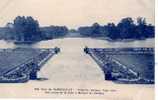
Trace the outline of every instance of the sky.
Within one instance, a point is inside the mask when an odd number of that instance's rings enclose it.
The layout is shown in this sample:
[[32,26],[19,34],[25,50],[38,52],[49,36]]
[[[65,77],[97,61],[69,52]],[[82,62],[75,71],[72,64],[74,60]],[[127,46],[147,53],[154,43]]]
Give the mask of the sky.
[[122,18],[127,17],[131,17],[135,19],[138,17],[145,17],[148,23],[154,24],[154,0],[0,0],[0,26],[5,26],[7,22],[12,22],[16,16],[20,15],[21,16],[32,16],[39,21],[40,25],[40,26],[57,25],[65,25],[69,27],[70,28],[76,28],[80,26],[90,25],[94,23],[94,22],[98,22],[99,24],[104,25],[110,22],[118,23],[121,19]]

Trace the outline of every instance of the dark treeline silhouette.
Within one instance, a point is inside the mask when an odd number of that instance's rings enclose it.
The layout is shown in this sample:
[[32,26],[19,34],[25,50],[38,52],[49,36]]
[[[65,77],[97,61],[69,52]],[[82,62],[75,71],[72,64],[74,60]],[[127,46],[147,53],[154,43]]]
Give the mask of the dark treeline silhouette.
[[46,27],[42,27],[40,28],[42,33],[43,33],[43,39],[47,39],[45,40],[50,39],[51,39],[55,38],[64,37],[68,32],[69,31],[67,27],[65,26],[50,26]]
[[39,25],[38,21],[33,19],[33,18],[29,16],[30,17],[19,16],[17,17],[16,17],[13,24],[14,36],[16,40],[21,41],[36,41],[41,39],[42,35],[42,33],[40,31]]
[[5,27],[1,27],[0,30],[0,41],[1,39],[8,40],[13,40],[14,39],[13,34],[14,30],[13,32],[13,29],[7,26]]
[[95,23],[91,26],[79,27],[78,30],[73,29],[69,30],[66,26],[54,26],[40,27],[38,21],[33,18],[30,16],[27,17],[23,16],[18,16],[14,19],[13,23],[9,23],[5,26],[7,27],[1,27],[0,30],[0,39],[10,40],[26,42],[24,41],[38,41],[51,39],[63,37],[69,32],[72,33],[70,32],[80,33],[81,36],[86,37],[101,37],[112,40],[132,39],[140,39],[153,38],[154,36],[155,28],[156,27],[150,24],[147,24],[145,18],[137,18],[136,24],[133,19],[129,17],[125,18],[122,19],[117,25],[113,23],[109,23],[106,25],[102,25],[102,26],[97,23]]
[[112,40],[127,39],[140,39],[153,38],[154,36],[155,31],[155,27],[153,25],[149,24],[147,24],[145,18],[137,18],[136,24],[132,18],[128,17],[127,18],[123,18],[117,25],[113,23],[109,23],[106,25],[102,26],[97,23],[95,23],[91,26],[80,27],[79,26],[78,31],[82,36],[99,37],[104,37],[108,38]]
[[13,23],[9,23],[5,26],[7,27],[1,27],[0,30],[0,39],[8,40],[12,40],[22,42],[32,41],[33,42],[47,39],[51,39],[55,38],[62,37],[68,33],[68,28],[64,26],[52,26],[44,27],[40,27],[38,21],[34,19],[30,16],[27,17],[23,16],[18,16],[14,19]]
[[0,29],[0,35],[1,39],[9,40],[22,41],[38,41],[42,39],[42,33],[41,33],[38,21],[34,19],[30,16],[27,17],[23,16],[18,16],[14,19],[13,23],[8,23],[5,27],[1,28]]

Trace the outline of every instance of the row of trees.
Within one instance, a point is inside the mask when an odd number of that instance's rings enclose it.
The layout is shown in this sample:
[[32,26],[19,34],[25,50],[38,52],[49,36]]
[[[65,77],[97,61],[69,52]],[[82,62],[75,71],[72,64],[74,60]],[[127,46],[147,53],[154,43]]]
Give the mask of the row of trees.
[[65,36],[67,32],[68,34],[68,28],[64,26],[56,26],[44,27],[40,27],[38,21],[34,19],[30,16],[27,17],[23,16],[19,16],[14,19],[13,23],[8,23],[6,27],[4,28],[0,28],[0,33],[1,31],[0,38],[3,39],[9,40],[24,41],[38,41],[46,39],[50,39],[64,36],[64,34]]
[[116,26],[114,23],[109,23],[106,25],[102,26],[97,23],[95,23],[91,26],[79,27],[78,30],[79,33],[84,36],[99,37],[107,37],[113,40],[120,39],[141,39],[150,38],[154,37],[155,29],[155,27],[153,25],[149,24],[147,24],[145,18],[137,18],[136,24],[132,18],[128,17],[127,18],[123,18]]
[[41,31],[43,34],[43,38],[46,39],[51,39],[55,38],[64,37],[68,32],[69,31],[67,27],[65,26],[50,26],[46,27],[42,27],[41,30]]
[[147,23],[145,19],[146,18],[137,18],[136,24],[133,19],[129,17],[125,18],[122,19],[117,25],[113,23],[109,23],[106,25],[102,26],[97,23],[95,23],[91,26],[79,27],[77,31],[75,30],[67,30],[69,29],[65,26],[56,26],[40,27],[38,21],[34,19],[30,16],[26,17],[22,16],[17,16],[13,22],[14,23],[8,23],[6,28],[0,28],[0,38],[3,39],[11,40],[24,41],[38,41],[46,39],[51,39],[56,38],[63,37],[69,32],[77,32],[81,34],[82,36],[95,37],[102,37],[109,38],[113,40],[122,39],[141,39],[150,38],[154,37],[155,27],[152,25]]

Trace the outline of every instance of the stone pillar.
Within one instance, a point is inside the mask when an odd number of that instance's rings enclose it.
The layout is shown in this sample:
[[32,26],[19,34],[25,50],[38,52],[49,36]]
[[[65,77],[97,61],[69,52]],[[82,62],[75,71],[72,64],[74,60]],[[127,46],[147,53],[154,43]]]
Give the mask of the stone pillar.
[[105,80],[112,80],[113,79],[112,76],[111,72],[106,72],[105,75]]
[[36,80],[37,78],[37,71],[31,71],[30,76],[30,80]]
[[84,51],[87,55],[89,52],[88,53],[88,48],[87,45],[84,49]]
[[105,80],[113,80],[112,73],[112,67],[110,63],[107,63],[104,67]]
[[29,64],[31,65],[30,78],[32,80],[36,80],[37,78],[38,65],[37,64],[36,65],[34,61],[33,63]]

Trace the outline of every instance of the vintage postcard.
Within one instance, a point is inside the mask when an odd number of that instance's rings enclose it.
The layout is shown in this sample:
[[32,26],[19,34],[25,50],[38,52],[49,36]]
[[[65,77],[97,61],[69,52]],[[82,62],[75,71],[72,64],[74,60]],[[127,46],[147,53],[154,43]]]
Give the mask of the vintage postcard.
[[155,0],[0,0],[0,98],[60,98],[83,99],[123,100],[154,100],[155,94],[154,92],[155,88],[155,43],[155,13],[154,15],[155,7]]

